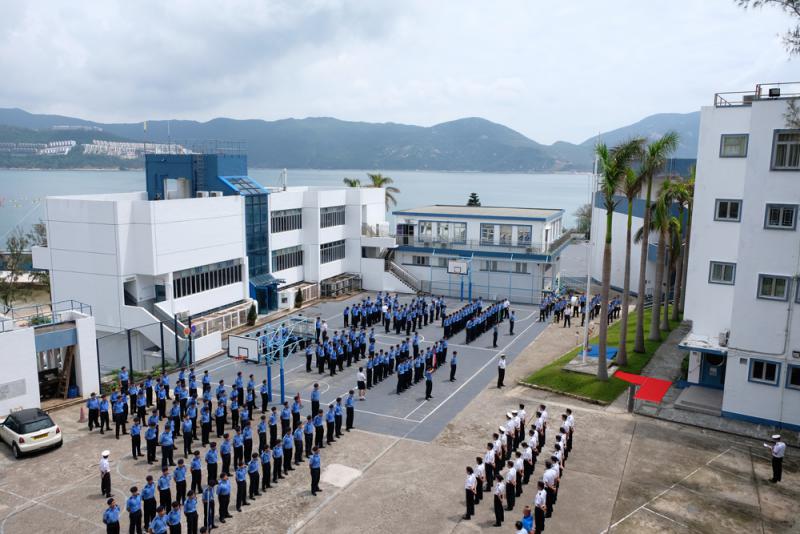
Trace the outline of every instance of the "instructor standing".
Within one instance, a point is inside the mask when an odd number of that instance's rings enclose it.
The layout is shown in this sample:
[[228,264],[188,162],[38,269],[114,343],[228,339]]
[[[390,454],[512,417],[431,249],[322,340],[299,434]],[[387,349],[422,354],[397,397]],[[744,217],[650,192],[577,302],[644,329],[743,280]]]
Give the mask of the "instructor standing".
[[782,477],[782,466],[783,458],[785,454],[786,444],[781,441],[781,437],[778,433],[772,436],[772,444],[766,443],[763,445],[771,450],[772,458],[772,464],[773,476],[770,482],[775,483],[780,482]]
[[497,386],[498,390],[504,386],[504,382],[506,366],[506,358],[505,354],[502,354],[498,362],[498,369]]

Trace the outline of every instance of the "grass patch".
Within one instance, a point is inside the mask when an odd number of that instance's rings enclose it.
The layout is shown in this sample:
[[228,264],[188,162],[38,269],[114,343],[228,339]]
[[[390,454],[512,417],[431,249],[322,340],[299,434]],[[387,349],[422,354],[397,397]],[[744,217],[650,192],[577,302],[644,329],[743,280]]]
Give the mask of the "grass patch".
[[[566,371],[561,368],[581,352],[581,347],[577,347],[528,377],[523,381],[530,384],[543,386],[558,391],[590,398],[606,404],[612,403],[630,384],[622,380],[612,377],[608,381],[604,382],[591,375]],[[645,340],[645,354],[633,352],[636,328],[636,316],[634,312],[629,315],[627,331],[628,364],[619,368],[624,371],[638,374],[649,361],[662,342]],[[620,320],[608,327],[608,346],[618,346],[620,337]],[[652,311],[649,307],[644,313],[645,337],[649,328]],[[676,328],[681,322],[670,321],[671,330]],[[598,337],[590,338],[590,344],[597,344]],[[668,334],[662,332],[662,336],[665,340]]]

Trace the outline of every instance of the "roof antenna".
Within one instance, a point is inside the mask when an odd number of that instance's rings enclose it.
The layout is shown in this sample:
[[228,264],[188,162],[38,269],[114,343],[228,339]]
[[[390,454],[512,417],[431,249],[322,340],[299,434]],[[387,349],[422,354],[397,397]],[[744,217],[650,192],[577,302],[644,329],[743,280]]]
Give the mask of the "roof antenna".
[[287,190],[288,174],[287,170],[285,167],[281,172],[281,182],[282,190],[285,191]]

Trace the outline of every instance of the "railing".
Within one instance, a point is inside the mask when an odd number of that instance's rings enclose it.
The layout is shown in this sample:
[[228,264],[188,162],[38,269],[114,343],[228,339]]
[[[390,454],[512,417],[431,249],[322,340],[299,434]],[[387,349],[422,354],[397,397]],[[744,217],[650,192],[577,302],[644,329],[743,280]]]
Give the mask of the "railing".
[[394,275],[402,282],[415,291],[421,291],[422,287],[420,283],[415,277],[392,260],[388,256],[385,260],[385,270],[392,273]]
[[784,82],[780,83],[765,83],[757,84],[754,91],[724,92],[716,93],[714,97],[714,107],[727,107],[750,106],[755,101],[765,99],[792,98],[800,96],[800,82]]
[[429,239],[411,235],[400,235],[396,237],[398,245],[415,246],[445,250],[450,249],[480,251],[505,252],[511,254],[549,254],[571,239],[571,234],[565,233],[549,244],[533,243],[492,243],[481,240],[467,240],[459,241],[436,239]]
[[394,237],[390,234],[388,224],[380,224],[370,225],[366,223],[362,223],[361,232],[362,237]]
[[85,315],[92,315],[92,309],[90,305],[73,300],[65,300],[52,303],[31,305],[15,308],[3,307],[0,317],[0,333],[20,328],[63,322],[62,314],[69,312],[78,312]]

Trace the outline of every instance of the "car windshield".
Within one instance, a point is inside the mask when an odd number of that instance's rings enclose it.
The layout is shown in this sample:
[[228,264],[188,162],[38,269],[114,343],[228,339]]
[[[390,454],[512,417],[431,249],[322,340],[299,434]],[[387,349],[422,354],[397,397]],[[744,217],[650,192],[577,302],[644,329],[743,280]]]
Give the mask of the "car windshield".
[[36,432],[50,428],[55,426],[53,422],[48,416],[44,418],[28,422],[21,424],[21,428],[19,434],[27,434]]

